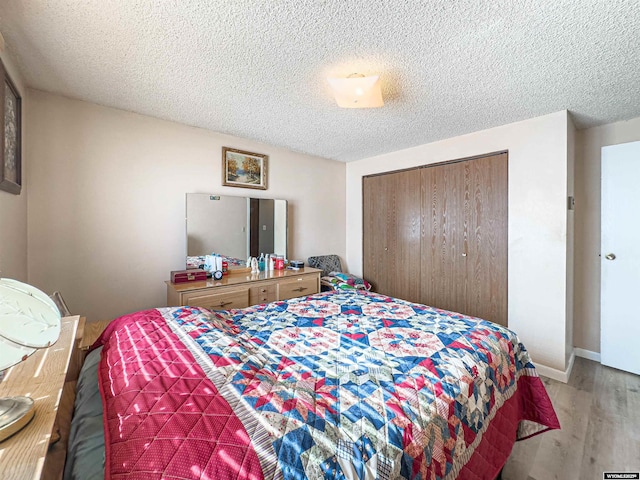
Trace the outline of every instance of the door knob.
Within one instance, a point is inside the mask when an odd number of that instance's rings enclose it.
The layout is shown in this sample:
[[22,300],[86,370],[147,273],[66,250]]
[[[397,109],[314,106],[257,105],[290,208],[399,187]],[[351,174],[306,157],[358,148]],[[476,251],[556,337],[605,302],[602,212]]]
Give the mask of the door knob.
[[608,260],[614,260],[616,259],[616,255],[612,253],[610,253],[605,256],[605,258]]

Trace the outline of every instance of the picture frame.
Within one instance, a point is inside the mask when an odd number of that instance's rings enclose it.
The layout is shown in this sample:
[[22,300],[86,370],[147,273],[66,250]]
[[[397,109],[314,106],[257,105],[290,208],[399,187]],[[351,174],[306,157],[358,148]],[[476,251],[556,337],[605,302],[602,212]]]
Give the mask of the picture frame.
[[0,185],[0,189],[19,196],[22,189],[22,98],[0,59]]
[[222,185],[226,186],[256,189],[267,190],[268,159],[268,155],[260,154],[226,147],[222,147]]
[[22,147],[22,99],[18,91],[0,59],[0,189],[16,195],[21,194],[22,180],[22,163],[21,159]]

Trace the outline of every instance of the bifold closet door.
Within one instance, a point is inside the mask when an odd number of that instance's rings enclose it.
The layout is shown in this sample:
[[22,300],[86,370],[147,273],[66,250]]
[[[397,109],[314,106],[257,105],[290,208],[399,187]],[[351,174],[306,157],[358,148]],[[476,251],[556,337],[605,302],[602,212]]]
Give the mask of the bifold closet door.
[[507,326],[507,302],[508,168],[507,153],[428,167],[421,169],[422,187],[422,213],[423,235],[421,257],[421,303],[489,320]]
[[421,279],[421,290],[420,303],[455,312],[463,312],[466,306],[466,282],[464,265],[465,209],[464,187],[465,177],[465,170],[463,162],[431,166],[420,169],[422,190],[421,209],[422,220]]
[[375,291],[387,295],[397,297],[411,301],[420,301],[420,277],[421,221],[420,217],[421,181],[419,171],[414,169],[395,173],[363,178],[363,275],[366,280],[372,283]]
[[465,248],[466,290],[466,306],[463,313],[489,320],[507,327],[508,257],[508,154],[503,153],[462,162],[465,167],[465,186],[466,224]]

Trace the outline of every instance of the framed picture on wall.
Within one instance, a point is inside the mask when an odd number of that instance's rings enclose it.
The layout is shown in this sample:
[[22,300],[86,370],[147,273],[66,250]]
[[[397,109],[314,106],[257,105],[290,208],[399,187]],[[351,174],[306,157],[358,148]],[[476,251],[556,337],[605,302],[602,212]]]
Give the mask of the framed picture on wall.
[[222,150],[222,182],[223,186],[229,186],[267,190],[267,179],[268,157],[267,155],[260,154],[223,147]]
[[4,66],[0,60],[0,189],[15,194],[20,194],[22,185],[21,170],[21,137],[22,133],[21,122],[22,113],[21,97]]

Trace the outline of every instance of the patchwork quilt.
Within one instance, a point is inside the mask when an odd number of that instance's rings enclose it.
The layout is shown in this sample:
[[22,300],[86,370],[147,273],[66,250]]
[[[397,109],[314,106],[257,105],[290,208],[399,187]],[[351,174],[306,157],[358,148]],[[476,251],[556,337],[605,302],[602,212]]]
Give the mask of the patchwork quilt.
[[333,290],[347,290],[360,289],[368,291],[371,289],[371,285],[366,280],[347,273],[339,272],[330,272],[330,274],[321,277],[321,285],[326,286]]
[[218,312],[189,307],[154,309],[129,315],[113,321],[95,345],[104,345],[98,377],[105,411],[106,479],[381,479],[494,479],[502,468],[515,441],[559,426],[553,407],[523,345],[512,331],[489,322],[368,292],[337,291],[242,309]]

